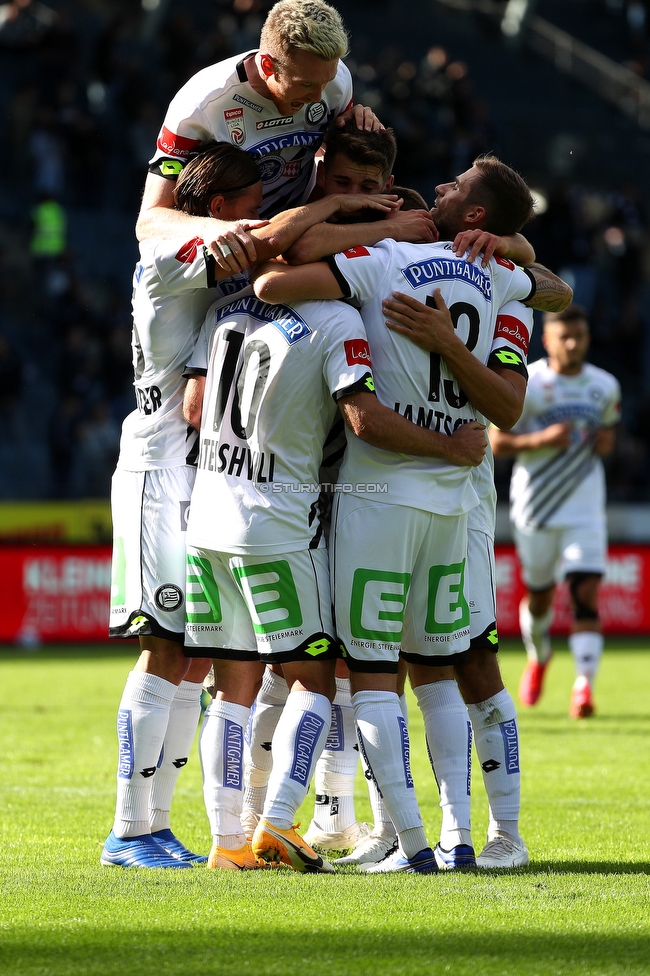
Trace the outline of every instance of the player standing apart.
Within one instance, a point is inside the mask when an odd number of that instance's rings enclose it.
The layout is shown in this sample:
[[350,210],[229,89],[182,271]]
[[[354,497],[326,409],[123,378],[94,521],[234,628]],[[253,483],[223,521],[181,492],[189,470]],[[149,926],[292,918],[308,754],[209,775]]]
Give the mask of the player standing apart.
[[590,717],[594,711],[592,688],[603,652],[603,637],[598,612],[598,588],[605,569],[607,545],[605,481],[601,458],[614,450],[615,426],[620,419],[620,387],[613,375],[584,361],[589,347],[589,330],[585,310],[574,304],[562,312],[545,314],[543,341],[548,357],[532,364],[523,414],[510,433],[492,428],[490,436],[495,454],[516,457],[510,488],[510,510],[517,550],[528,592],[520,604],[520,627],[529,660],[520,683],[519,696],[524,705],[533,706],[541,695],[544,675],[552,654],[549,632],[553,617],[552,605],[557,580],[566,578],[574,617],[568,643],[575,662],[576,678],[572,690],[569,713],[572,718]]

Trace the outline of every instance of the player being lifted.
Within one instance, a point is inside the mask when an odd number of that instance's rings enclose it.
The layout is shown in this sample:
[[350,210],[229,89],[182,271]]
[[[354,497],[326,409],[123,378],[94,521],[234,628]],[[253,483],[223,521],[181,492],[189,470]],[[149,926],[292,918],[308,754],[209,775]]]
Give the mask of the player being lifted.
[[[219,268],[200,238],[144,241],[134,278],[133,347],[137,407],[124,422],[118,464],[112,487],[114,546],[110,632],[112,637],[140,637],[141,657],[127,680],[118,715],[120,753],[116,818],[101,857],[102,863],[129,866],[182,867],[185,861],[199,860],[172,835],[169,822],[171,798],[179,770],[185,765],[199,715],[201,686],[207,667],[204,659],[192,664],[184,655],[185,520],[194,478],[196,435],[190,436],[182,415],[183,373],[209,305],[220,295],[235,294],[248,284],[248,272],[234,277]],[[179,213],[255,219],[263,195],[259,170],[254,157],[227,143],[202,148],[183,171],[174,190]],[[332,197],[285,212],[251,233],[259,255],[274,256],[289,247],[304,230],[342,208],[386,207],[386,197],[344,195]]]
[[522,416],[512,431],[491,430],[491,438],[495,454],[516,457],[510,488],[511,513],[517,550],[528,592],[520,604],[520,627],[528,658],[518,692],[523,705],[534,706],[541,694],[544,675],[551,656],[550,630],[556,581],[566,578],[574,620],[568,642],[575,661],[576,676],[571,695],[569,714],[576,719],[593,715],[592,688],[603,650],[603,638],[598,613],[598,589],[605,567],[607,544],[604,471],[600,458],[614,450],[615,426],[620,418],[620,387],[615,377],[585,361],[590,339],[585,309],[573,304],[561,312],[544,315],[543,343],[548,355],[530,366],[530,379]]
[[[359,865],[371,871],[409,871],[432,870],[408,770],[408,735],[394,687],[399,650],[409,662],[413,683],[422,706],[429,745],[436,741],[436,702],[425,700],[440,674],[431,670],[449,664],[465,665],[464,684],[470,701],[476,702],[485,733],[481,736],[484,752],[498,752],[498,767],[507,762],[504,726],[516,737],[516,714],[510,697],[502,687],[496,662],[486,678],[481,670],[490,663],[483,647],[469,653],[470,617],[466,594],[467,512],[479,501],[468,474],[435,461],[404,460],[351,441],[340,477],[349,483],[388,482],[390,506],[355,493],[338,498],[332,553],[332,570],[337,627],[345,645],[352,677],[353,703],[365,757],[377,780],[400,840],[400,848],[378,865]],[[508,427],[520,415],[525,387],[525,368],[519,346],[495,328],[499,309],[512,299],[531,299],[537,283],[542,284],[540,301],[570,301],[570,288],[535,264],[527,274],[501,258],[483,264],[457,259],[451,244],[415,246],[386,241],[373,249],[355,248],[325,263],[298,268],[267,266],[254,285],[257,293],[268,300],[348,296],[360,301],[374,357],[378,397],[398,411],[449,432],[480,411]],[[514,233],[532,214],[532,199],[522,180],[496,160],[481,161],[445,189],[445,215],[461,229],[492,226],[501,233]],[[407,285],[409,300],[440,286],[451,308],[451,335],[456,324],[462,343],[445,343],[445,355],[428,355],[385,329],[382,301]],[[436,851],[442,867],[462,866],[473,854],[460,824],[450,831],[452,849]],[[519,767],[518,760],[506,789],[516,797],[506,824],[490,824],[496,830],[508,827],[519,857],[527,856],[518,832]],[[457,756],[459,737],[455,729],[448,738]],[[464,708],[458,693],[444,705]],[[491,783],[490,800],[503,784]],[[474,404],[468,402],[464,387],[470,388]],[[455,375],[464,388],[454,387]]]
[[348,38],[338,11],[321,0],[282,0],[273,6],[262,28],[259,50],[249,51],[206,68],[194,75],[179,91],[168,108],[149,169],[136,231],[139,240],[156,237],[199,236],[211,244],[218,232],[227,235],[214,250],[215,261],[225,270],[237,271],[242,264],[256,261],[255,245],[247,231],[253,225],[246,221],[205,221],[205,215],[187,215],[174,210],[173,186],[191,151],[211,140],[230,142],[252,154],[259,162],[263,185],[263,200],[259,212],[266,218],[306,201],[314,179],[314,158],[322,142],[326,128],[332,120],[352,116],[360,129],[382,128],[370,109],[353,105],[351,74],[341,60],[348,51]]

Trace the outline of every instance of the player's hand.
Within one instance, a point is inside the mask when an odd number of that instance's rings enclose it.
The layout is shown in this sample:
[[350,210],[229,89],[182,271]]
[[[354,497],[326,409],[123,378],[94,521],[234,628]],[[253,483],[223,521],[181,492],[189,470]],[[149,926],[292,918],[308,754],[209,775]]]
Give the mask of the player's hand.
[[220,234],[215,234],[213,240],[206,240],[206,245],[221,270],[231,274],[235,274],[249,269],[257,260],[257,254],[254,240],[247,231],[265,226],[270,222],[266,220],[243,220],[229,223],[221,222]]
[[594,436],[594,452],[600,456],[605,456],[609,454],[614,450],[615,442],[615,429],[612,427],[602,427],[597,429]]
[[504,256],[508,250],[509,241],[497,235],[491,234],[485,231],[475,229],[462,232],[457,235],[453,243],[453,250],[457,257],[465,256],[468,262],[474,261],[479,254],[483,254],[482,266],[486,267],[493,255]]
[[397,211],[402,201],[396,194],[347,194],[343,193],[336,195],[339,203],[338,213],[343,214],[349,214],[364,209],[370,209],[379,210],[389,215]]
[[360,104],[356,104],[350,109],[340,114],[337,118],[335,123],[337,127],[343,127],[350,118],[355,118],[357,129],[368,131],[374,131],[383,130],[385,127],[375,115],[371,108]]
[[386,324],[389,329],[404,336],[424,350],[443,355],[449,347],[449,343],[457,340],[451,316],[439,288],[434,291],[435,307],[425,305],[408,295],[397,292],[393,293],[392,299],[385,299],[382,304],[382,310],[386,318]]
[[482,463],[486,450],[486,426],[476,421],[472,421],[459,426],[449,439],[449,448],[448,459],[451,463],[461,466],[468,466],[475,467]]
[[397,241],[416,243],[433,243],[438,240],[439,235],[430,212],[425,210],[412,210],[406,211],[396,210],[388,214],[386,219],[390,221],[390,231],[388,236]]
[[572,428],[570,424],[566,423],[558,423],[549,426],[538,432],[537,440],[539,448],[548,447],[566,449],[572,444]]

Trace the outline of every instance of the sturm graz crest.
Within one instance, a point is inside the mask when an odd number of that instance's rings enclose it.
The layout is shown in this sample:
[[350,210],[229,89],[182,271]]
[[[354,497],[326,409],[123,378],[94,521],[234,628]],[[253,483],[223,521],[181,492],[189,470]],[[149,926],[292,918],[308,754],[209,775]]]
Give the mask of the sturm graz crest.
[[156,590],[154,598],[157,607],[163,611],[168,612],[172,612],[177,610],[183,605],[183,594],[180,588],[172,582],[161,586]]
[[310,103],[307,107],[305,117],[308,124],[316,124],[322,121],[327,112],[327,107],[324,101]]

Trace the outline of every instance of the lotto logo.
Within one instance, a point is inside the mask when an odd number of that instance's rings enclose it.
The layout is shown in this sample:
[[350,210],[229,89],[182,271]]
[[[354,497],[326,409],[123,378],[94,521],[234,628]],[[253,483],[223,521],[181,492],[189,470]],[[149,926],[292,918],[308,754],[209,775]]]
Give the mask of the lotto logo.
[[372,367],[371,356],[369,346],[367,340],[363,339],[357,339],[353,340],[348,340],[344,341],[344,345],[347,363],[351,366],[357,364]]

